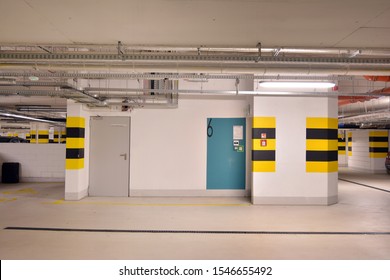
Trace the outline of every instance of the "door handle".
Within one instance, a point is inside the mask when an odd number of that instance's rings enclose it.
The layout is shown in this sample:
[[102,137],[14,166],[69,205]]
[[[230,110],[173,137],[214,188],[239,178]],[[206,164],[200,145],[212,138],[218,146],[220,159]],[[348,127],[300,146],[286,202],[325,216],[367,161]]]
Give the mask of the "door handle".
[[126,159],[127,161],[127,153],[123,153],[125,154],[120,154],[120,156],[123,156],[125,161]]

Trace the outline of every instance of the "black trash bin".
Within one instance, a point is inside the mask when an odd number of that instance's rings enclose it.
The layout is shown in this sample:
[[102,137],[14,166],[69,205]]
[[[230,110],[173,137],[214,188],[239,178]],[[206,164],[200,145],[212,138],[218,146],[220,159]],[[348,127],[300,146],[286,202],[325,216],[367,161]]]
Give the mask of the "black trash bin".
[[2,183],[19,183],[19,175],[20,163],[16,162],[6,162],[2,164]]

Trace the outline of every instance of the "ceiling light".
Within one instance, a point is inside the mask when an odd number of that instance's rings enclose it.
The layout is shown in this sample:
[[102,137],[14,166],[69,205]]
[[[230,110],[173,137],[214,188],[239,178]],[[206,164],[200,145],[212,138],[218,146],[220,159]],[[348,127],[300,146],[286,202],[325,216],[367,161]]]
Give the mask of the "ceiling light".
[[266,88],[284,88],[282,89],[290,88],[320,88],[324,89],[329,88],[333,88],[335,85],[335,83],[329,82],[260,82],[259,86]]
[[29,76],[29,80],[32,81],[38,81],[39,79],[39,77],[35,76]]

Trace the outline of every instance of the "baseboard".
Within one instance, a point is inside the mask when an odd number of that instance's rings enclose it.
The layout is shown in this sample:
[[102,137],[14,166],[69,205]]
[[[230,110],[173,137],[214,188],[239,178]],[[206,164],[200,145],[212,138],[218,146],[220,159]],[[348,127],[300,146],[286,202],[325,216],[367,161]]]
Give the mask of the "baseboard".
[[253,204],[264,205],[329,205],[336,204],[338,201],[338,196],[332,196],[330,197],[252,197],[252,202]]
[[20,180],[20,182],[65,182],[65,178],[63,177],[58,178],[40,177],[21,177]]
[[249,190],[130,190],[130,196],[149,197],[155,196],[156,197],[246,197],[250,195]]
[[65,192],[65,200],[80,200],[88,196],[88,189],[85,189],[85,190],[78,192]]

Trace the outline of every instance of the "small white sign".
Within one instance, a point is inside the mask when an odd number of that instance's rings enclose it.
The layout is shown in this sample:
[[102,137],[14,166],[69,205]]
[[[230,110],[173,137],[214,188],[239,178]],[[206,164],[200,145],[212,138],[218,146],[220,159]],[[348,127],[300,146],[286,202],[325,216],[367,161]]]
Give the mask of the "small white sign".
[[233,139],[238,140],[243,140],[243,126],[233,126]]

